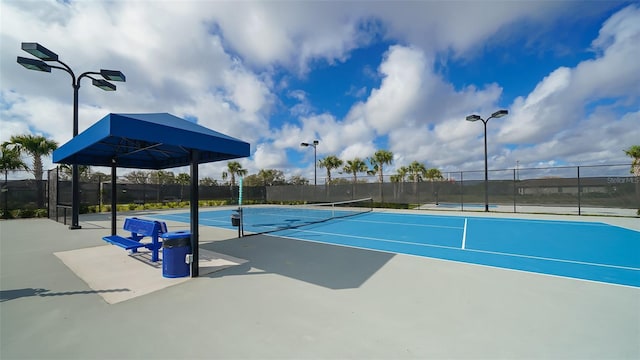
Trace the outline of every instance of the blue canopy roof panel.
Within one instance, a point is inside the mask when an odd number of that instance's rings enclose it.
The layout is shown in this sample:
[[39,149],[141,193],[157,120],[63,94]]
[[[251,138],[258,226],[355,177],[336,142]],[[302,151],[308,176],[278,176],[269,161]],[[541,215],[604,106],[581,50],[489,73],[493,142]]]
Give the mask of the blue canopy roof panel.
[[109,167],[113,165],[123,168],[152,169],[163,169],[191,165],[191,150],[198,150],[198,164],[246,157],[250,156],[250,144],[167,113],[151,113],[149,114],[109,114],[53,152],[53,163],[59,163]]

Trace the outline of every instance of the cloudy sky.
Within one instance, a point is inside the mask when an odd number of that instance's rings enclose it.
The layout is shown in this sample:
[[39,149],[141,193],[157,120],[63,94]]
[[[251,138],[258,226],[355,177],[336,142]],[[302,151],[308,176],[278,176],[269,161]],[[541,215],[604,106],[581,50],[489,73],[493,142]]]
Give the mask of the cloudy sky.
[[[488,121],[489,169],[556,166],[631,163],[622,150],[640,142],[640,7],[638,2],[592,1],[217,1],[48,1],[2,0],[0,4],[0,141],[7,141],[11,135],[33,133],[64,143],[72,136],[72,89],[69,74],[54,69],[51,73],[29,71],[16,63],[16,56],[31,56],[21,50],[21,42],[37,42],[58,54],[77,73],[115,68],[126,74],[127,83],[117,83],[117,92],[104,92],[84,80],[80,93],[79,127],[81,132],[109,113],[167,112],[251,143],[251,157],[240,161],[250,174],[262,169],[280,169],[287,175],[313,176],[313,149],[300,147],[300,143],[319,139],[318,158],[333,154],[344,160],[370,157],[378,148],[392,151],[395,161],[386,174],[415,160],[444,171],[479,170],[484,168],[483,125],[464,121],[468,114],[478,114],[485,118],[498,109],[510,110],[506,117]],[[201,165],[200,174],[220,179],[225,163]],[[50,157],[44,166],[51,167]]]

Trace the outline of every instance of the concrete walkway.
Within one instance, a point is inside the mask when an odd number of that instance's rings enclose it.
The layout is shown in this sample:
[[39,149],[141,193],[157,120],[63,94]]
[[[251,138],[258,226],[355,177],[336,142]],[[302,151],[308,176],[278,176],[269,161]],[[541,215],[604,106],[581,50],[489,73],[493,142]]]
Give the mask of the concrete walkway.
[[[69,231],[66,226],[44,219],[0,221],[0,359],[127,359],[131,358],[184,359],[272,358],[285,359],[403,358],[410,359],[443,358],[640,359],[640,289],[417,257],[390,254],[266,236],[236,238],[236,232],[201,226],[201,249],[248,261],[111,305],[99,293],[120,291],[128,287],[115,282],[107,288],[94,290],[53,254],[106,245],[100,238],[109,234],[109,220],[103,215],[81,216],[82,230]],[[639,227],[637,219],[615,220],[630,228]],[[171,232],[187,225],[168,223]],[[125,216],[117,220],[120,229]]]

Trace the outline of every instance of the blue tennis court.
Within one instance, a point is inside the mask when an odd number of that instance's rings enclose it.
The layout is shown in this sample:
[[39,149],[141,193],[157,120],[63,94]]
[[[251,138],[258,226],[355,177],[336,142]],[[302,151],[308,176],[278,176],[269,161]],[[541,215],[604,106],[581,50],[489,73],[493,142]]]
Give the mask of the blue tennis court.
[[[268,235],[400,254],[406,254],[536,273],[630,286],[640,287],[640,232],[599,222],[560,221],[429,215],[375,211],[321,222],[304,224],[306,215],[273,208],[270,212],[265,212],[252,218],[251,224],[274,227]],[[200,225],[236,229],[231,224],[232,210],[200,211]],[[186,222],[190,221],[188,212],[168,215],[154,215],[159,219]],[[251,225],[245,225],[245,232],[260,232]]]

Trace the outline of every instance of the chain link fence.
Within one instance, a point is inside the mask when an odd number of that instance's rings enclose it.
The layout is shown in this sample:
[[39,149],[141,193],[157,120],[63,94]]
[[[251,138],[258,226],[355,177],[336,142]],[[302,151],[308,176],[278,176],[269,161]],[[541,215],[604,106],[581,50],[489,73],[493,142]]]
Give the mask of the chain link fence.
[[[630,164],[613,165],[506,169],[488,171],[488,203],[490,211],[561,214],[637,216],[637,212],[640,207],[640,178],[629,173]],[[333,202],[371,197],[378,206],[414,209],[473,211],[483,211],[485,207],[485,192],[484,171],[443,172],[444,180],[412,182],[407,181],[391,182],[391,176],[385,176],[382,184],[376,176],[361,176],[356,184],[351,177],[335,178],[327,185],[325,179],[318,178],[319,185],[291,185],[243,187],[243,203],[304,203]],[[12,180],[3,180],[0,202],[2,213],[29,212],[44,209],[53,220],[67,223],[71,215],[71,182],[56,169],[51,169],[46,180],[35,180],[30,172],[22,171],[12,172]],[[146,204],[168,204],[188,201],[190,186],[177,184],[132,184],[122,177],[116,183],[117,205],[128,204],[133,209]],[[98,178],[94,182],[80,182],[80,195],[81,213],[103,210],[111,204],[111,180]],[[209,186],[199,185],[200,201],[211,201],[220,204],[237,204],[238,187],[226,185]]]
[[[162,204],[188,202],[190,198],[190,185],[170,184],[136,184],[116,182],[116,203],[140,205],[149,204]],[[99,206],[107,206],[111,204],[112,185],[110,181],[92,183],[80,183],[80,196],[81,212],[86,212],[86,207]],[[238,203],[238,186],[209,186],[199,185],[199,201],[215,201],[227,204]],[[243,188],[243,200],[251,202],[262,203],[266,202],[265,187]],[[71,203],[71,182],[67,180],[58,181],[58,200],[65,205]]]
[[[592,215],[635,216],[640,208],[640,178],[629,174],[630,164],[566,167],[523,168],[488,171],[488,210],[496,212],[513,212]],[[267,188],[267,202],[331,202],[370,197],[381,206],[414,209],[472,211],[485,211],[485,175],[483,171],[445,172],[443,180],[412,182],[390,182],[391,176],[385,176],[383,183],[377,183],[377,177],[358,178],[358,183],[348,183],[351,179],[343,178],[332,179],[332,184],[296,186],[273,186]]]

